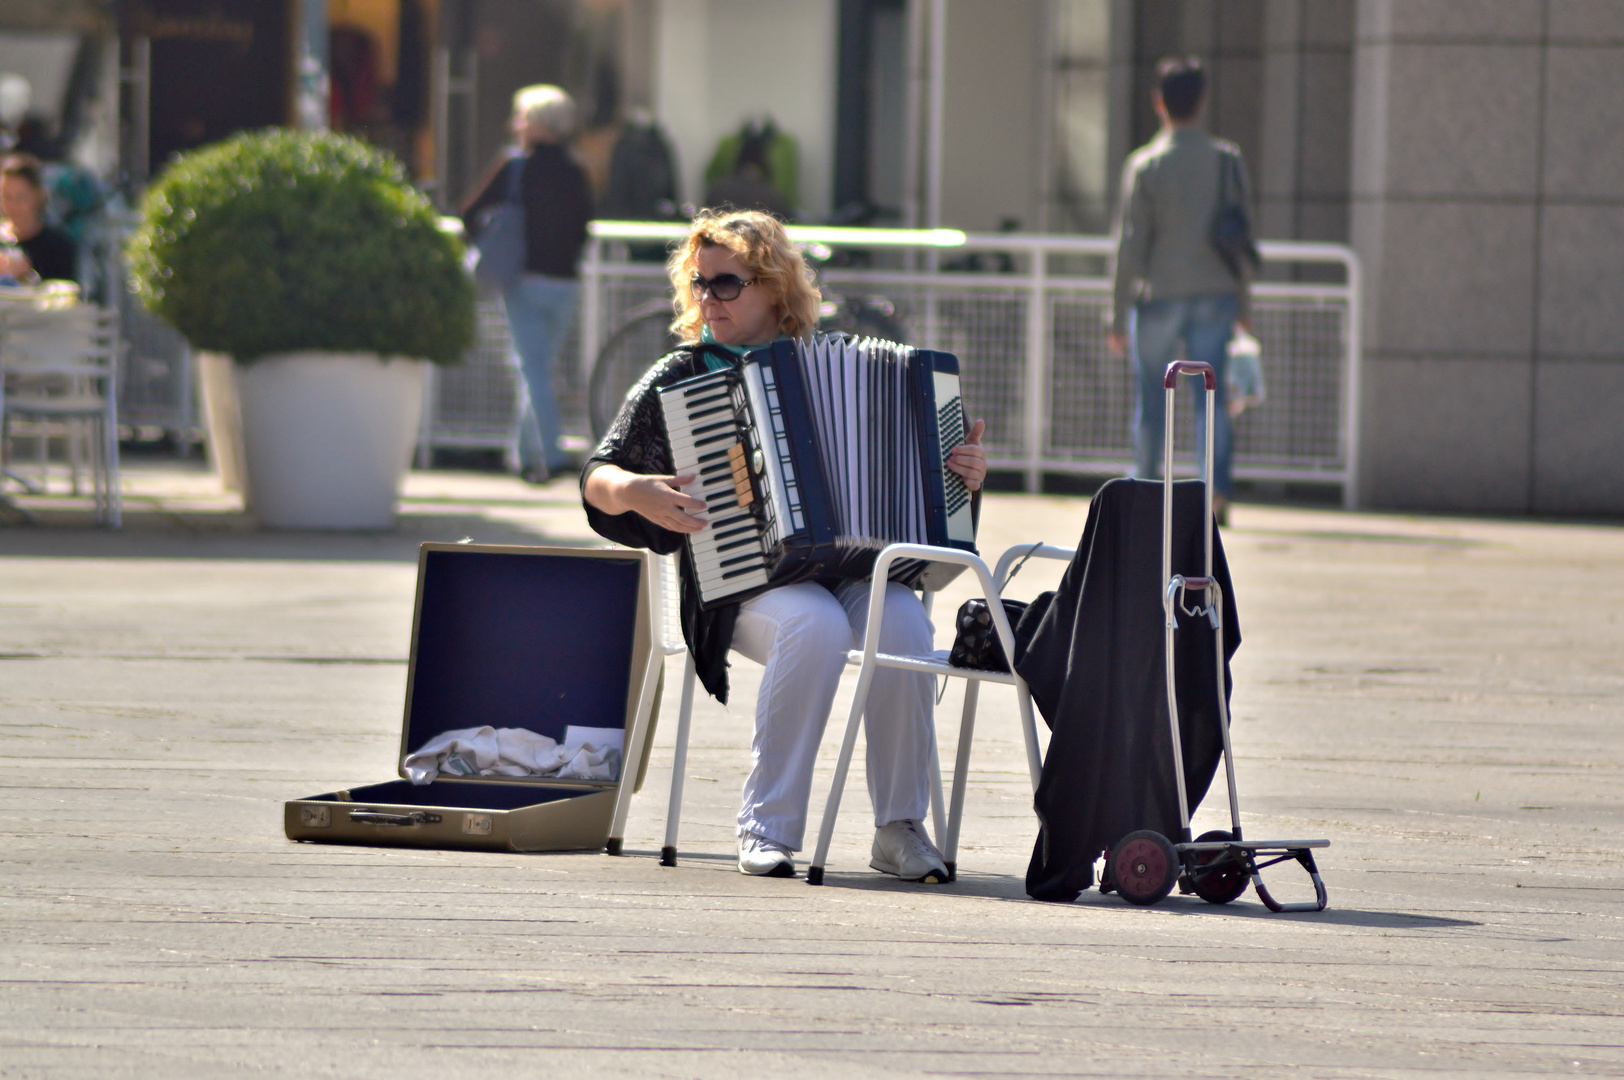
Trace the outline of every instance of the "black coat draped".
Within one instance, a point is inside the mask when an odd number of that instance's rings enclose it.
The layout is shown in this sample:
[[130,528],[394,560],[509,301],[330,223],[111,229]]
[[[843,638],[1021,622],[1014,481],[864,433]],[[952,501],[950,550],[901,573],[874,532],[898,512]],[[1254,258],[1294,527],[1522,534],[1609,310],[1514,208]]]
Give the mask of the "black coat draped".
[[[1161,565],[1162,483],[1116,479],[1104,485],[1092,501],[1082,540],[1055,596],[1017,666],[1052,734],[1034,804],[1041,827],[1027,874],[1027,892],[1038,900],[1072,901],[1092,883],[1092,862],[1130,831],[1149,828],[1176,840],[1180,830],[1165,679]],[[1207,792],[1221,754],[1214,632],[1207,619],[1178,614],[1175,669],[1186,792],[1191,813]],[[1172,572],[1192,576],[1202,574],[1202,488],[1197,481],[1175,482]],[[1224,683],[1227,702],[1230,660],[1241,641],[1230,578],[1217,530],[1213,528],[1213,573],[1223,592]]]
[[[724,704],[728,698],[727,658],[739,605],[733,604],[702,612],[694,571],[683,534],[663,528],[632,511],[612,516],[586,502],[583,493],[583,504],[592,530],[611,541],[664,554],[679,553],[680,611],[684,639],[695,659],[696,673],[706,690]],[[707,371],[702,351],[685,345],[656,362],[630,392],[615,420],[582,471],[582,488],[593,468],[610,463],[635,473],[669,475],[675,468],[658,396],[660,389]]]

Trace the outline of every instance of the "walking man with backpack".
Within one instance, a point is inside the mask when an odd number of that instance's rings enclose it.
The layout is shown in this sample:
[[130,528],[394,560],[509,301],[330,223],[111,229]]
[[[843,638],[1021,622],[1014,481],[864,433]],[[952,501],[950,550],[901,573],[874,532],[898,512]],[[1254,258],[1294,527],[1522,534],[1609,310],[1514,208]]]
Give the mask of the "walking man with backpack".
[[[1210,363],[1217,374],[1214,441],[1214,512],[1224,524],[1232,488],[1233,441],[1226,399],[1225,371],[1228,345],[1235,330],[1250,330],[1250,280],[1258,261],[1247,213],[1249,192],[1244,164],[1238,147],[1209,135],[1200,127],[1208,92],[1205,72],[1197,58],[1176,58],[1160,62],[1154,104],[1162,125],[1154,139],[1131,154],[1125,168],[1118,224],[1111,325],[1107,341],[1113,356],[1130,355],[1137,386],[1134,477],[1157,479],[1164,436],[1163,374],[1182,342],[1187,360]],[[1204,457],[1205,410],[1196,409],[1195,452]]]

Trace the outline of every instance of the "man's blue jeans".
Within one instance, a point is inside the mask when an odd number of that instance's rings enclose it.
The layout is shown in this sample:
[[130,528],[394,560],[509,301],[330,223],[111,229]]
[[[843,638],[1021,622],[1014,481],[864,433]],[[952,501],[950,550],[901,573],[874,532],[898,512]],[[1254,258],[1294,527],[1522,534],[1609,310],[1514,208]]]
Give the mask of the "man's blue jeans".
[[[1134,307],[1129,321],[1130,357],[1135,369],[1137,388],[1137,414],[1134,430],[1135,478],[1158,479],[1165,433],[1164,422],[1165,402],[1163,382],[1166,366],[1175,359],[1182,341],[1186,359],[1209,363],[1217,374],[1214,441],[1214,489],[1227,497],[1232,494],[1232,431],[1226,407],[1225,373],[1228,347],[1238,313],[1238,298],[1233,294],[1140,303]],[[1191,397],[1195,402],[1195,446],[1198,469],[1204,464],[1205,438],[1205,410],[1193,389],[1200,384],[1190,381]]]
[[526,272],[503,294],[505,312],[528,398],[520,427],[520,465],[523,470],[543,469],[552,474],[568,468],[568,459],[558,445],[562,427],[553,391],[553,364],[571,328],[576,310],[580,284],[576,280]]

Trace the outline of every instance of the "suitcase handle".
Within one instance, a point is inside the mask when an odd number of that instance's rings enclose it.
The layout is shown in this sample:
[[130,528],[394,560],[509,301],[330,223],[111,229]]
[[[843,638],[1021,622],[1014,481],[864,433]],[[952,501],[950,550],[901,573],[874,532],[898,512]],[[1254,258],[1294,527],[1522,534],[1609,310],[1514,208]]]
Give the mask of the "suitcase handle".
[[1177,380],[1180,375],[1202,375],[1205,389],[1210,392],[1217,390],[1216,374],[1212,366],[1204,362],[1182,360],[1172,362],[1167,366],[1164,376],[1164,389],[1175,389],[1178,384]]
[[360,810],[352,810],[349,814],[349,820],[354,823],[382,826],[414,826],[427,823],[438,823],[442,821],[442,815],[420,811],[415,811],[409,814],[392,814],[380,812]]

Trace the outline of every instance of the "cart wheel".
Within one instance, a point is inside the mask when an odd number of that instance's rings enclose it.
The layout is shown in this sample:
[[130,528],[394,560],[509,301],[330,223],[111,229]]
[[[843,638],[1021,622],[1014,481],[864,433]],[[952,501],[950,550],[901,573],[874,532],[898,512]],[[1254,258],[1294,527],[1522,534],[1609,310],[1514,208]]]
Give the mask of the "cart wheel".
[[[1191,874],[1191,885],[1194,892],[1207,902],[1218,905],[1226,904],[1238,898],[1246,890],[1249,879],[1244,863],[1236,856],[1222,852],[1202,852],[1194,855],[1194,870],[1213,867],[1202,872]],[[1197,842],[1232,841],[1233,834],[1223,830],[1211,830],[1198,837]]]
[[1109,863],[1111,879],[1117,892],[1131,903],[1143,906],[1153,905],[1168,895],[1177,879],[1180,867],[1177,854],[1169,839],[1152,830],[1139,830],[1125,836],[1114,848]]

